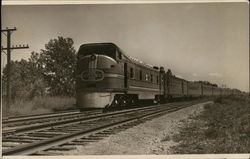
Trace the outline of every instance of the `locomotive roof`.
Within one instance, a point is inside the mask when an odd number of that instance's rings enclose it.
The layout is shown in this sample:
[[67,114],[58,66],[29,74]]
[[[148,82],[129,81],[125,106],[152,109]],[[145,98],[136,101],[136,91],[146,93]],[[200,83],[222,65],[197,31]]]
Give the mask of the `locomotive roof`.
[[118,46],[111,42],[105,42],[103,43],[89,43],[83,44],[79,47],[87,46],[100,45],[108,45],[116,47]]
[[141,65],[148,68],[153,70],[155,71],[159,71],[159,69],[152,68],[155,67],[151,65],[146,63],[131,56],[126,54],[122,49],[115,44],[111,42],[105,42],[103,43],[90,43],[84,44],[80,46],[80,50],[82,47],[89,46],[110,46],[116,48],[126,59],[131,61],[132,62],[136,64]]
[[[79,50],[83,48],[83,47],[90,46],[110,46],[116,48],[118,48],[117,45],[113,44],[115,43],[108,42],[104,42],[106,43],[90,43],[82,44],[79,49]],[[78,52],[79,54],[79,51]]]

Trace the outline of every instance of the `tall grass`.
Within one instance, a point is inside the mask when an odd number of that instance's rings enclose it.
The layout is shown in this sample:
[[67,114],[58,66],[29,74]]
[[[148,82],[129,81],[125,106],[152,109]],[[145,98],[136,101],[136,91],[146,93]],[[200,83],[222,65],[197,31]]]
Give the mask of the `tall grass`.
[[9,109],[7,109],[6,102],[7,101],[3,101],[3,108],[2,106],[3,112],[3,117],[9,116],[24,115],[41,114],[46,113],[50,113],[61,110],[65,110],[69,109],[74,108],[75,100],[75,98],[71,97],[49,97],[45,96],[47,97],[36,97],[29,101],[27,101],[20,99],[11,104]]
[[178,146],[172,147],[174,153],[198,154],[207,153],[250,153],[250,128],[249,123],[250,111],[250,105],[249,96],[229,96],[227,97],[221,97],[214,100],[214,104],[210,104],[205,106],[203,111],[201,115],[194,117],[191,121],[184,123],[187,125],[181,129],[180,133],[174,136],[173,138],[176,142],[180,142]]

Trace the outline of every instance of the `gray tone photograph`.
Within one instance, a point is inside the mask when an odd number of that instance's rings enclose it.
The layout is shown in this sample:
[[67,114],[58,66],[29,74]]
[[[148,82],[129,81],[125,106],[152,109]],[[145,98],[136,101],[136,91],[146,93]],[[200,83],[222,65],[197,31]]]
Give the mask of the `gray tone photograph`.
[[1,97],[2,153],[3,157],[20,156],[65,156],[112,155],[198,155],[202,158],[206,154],[230,154],[234,155],[241,154],[243,159],[249,157],[250,134],[249,121],[250,104],[249,95],[249,3],[245,1],[233,2],[185,2],[152,3],[148,2],[128,3],[82,4],[78,1],[72,1],[78,3],[52,3],[46,4],[41,1],[26,1],[22,4],[16,1],[4,1],[2,7],[1,45]]

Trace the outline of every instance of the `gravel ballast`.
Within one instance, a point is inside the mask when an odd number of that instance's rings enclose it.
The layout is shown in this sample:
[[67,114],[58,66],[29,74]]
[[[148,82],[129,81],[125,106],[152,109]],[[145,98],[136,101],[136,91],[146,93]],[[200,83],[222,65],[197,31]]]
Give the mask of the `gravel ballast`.
[[183,121],[187,121],[189,117],[197,115],[201,113],[205,104],[212,103],[207,101],[206,103],[198,104],[180,110],[151,120],[139,125],[133,127],[121,132],[109,136],[97,142],[90,143],[86,146],[77,146],[77,149],[65,152],[64,151],[64,155],[138,155],[161,154],[172,154],[170,147],[179,144],[171,140],[171,136],[178,133],[179,128],[183,126]]

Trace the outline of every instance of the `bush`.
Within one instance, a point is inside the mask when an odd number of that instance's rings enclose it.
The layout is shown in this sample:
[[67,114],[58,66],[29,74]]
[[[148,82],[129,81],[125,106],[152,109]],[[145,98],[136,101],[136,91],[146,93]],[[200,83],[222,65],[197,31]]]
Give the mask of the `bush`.
[[240,96],[232,95],[225,97],[220,97],[214,100],[214,104],[209,104],[204,107],[204,111],[200,115],[195,118],[192,123],[181,129],[180,133],[173,138],[180,143],[178,146],[172,148],[175,153],[249,153],[250,141],[250,129],[249,125],[250,111],[250,104],[248,96]]
[[56,111],[65,110],[71,109],[74,108],[75,100],[75,98],[71,97],[36,97],[29,101],[21,100],[17,100],[12,104],[11,105],[9,109],[7,109],[5,99],[3,102],[3,115],[4,117],[8,116],[23,115],[31,115],[36,114],[51,113]]
[[[11,79],[10,81],[11,85],[10,90],[11,88],[11,97],[12,101],[18,100],[16,101],[25,100],[29,100],[35,97],[36,96],[43,95],[46,87],[46,84],[40,71],[39,68],[37,68],[35,63],[29,60],[29,61],[23,59],[20,61],[11,61],[10,66],[11,64]],[[6,95],[7,87],[7,69],[6,66],[3,70],[2,83],[2,90]]]

